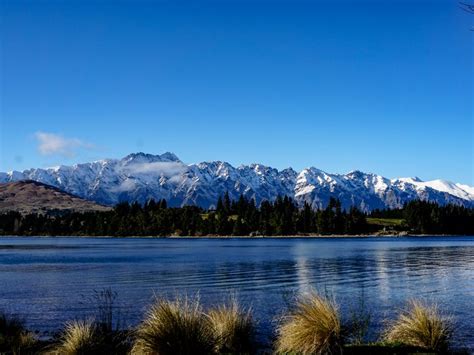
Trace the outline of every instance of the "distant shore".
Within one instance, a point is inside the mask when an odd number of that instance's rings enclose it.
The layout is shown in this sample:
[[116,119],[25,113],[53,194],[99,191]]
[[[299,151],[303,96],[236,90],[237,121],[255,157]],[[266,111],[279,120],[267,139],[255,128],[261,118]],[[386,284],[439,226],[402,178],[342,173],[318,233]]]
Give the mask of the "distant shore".
[[400,233],[396,234],[361,234],[357,235],[341,234],[322,235],[318,234],[296,235],[273,235],[269,236],[263,235],[251,236],[247,235],[241,236],[235,236],[231,235],[227,236],[221,235],[189,236],[180,236],[176,235],[164,236],[156,236],[152,235],[146,236],[133,235],[125,236],[109,236],[105,235],[101,236],[85,235],[14,235],[0,235],[0,237],[15,237],[22,238],[26,237],[43,238],[86,238],[121,239],[317,239],[352,238],[365,238],[369,239],[374,238],[398,238],[415,237],[419,238],[430,237],[468,237],[471,235],[447,234],[411,234]]

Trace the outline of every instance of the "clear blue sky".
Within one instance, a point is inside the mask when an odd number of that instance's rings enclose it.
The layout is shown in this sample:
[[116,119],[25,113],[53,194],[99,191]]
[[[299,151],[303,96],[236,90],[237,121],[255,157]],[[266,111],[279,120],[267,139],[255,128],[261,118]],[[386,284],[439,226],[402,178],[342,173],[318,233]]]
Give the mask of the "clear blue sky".
[[108,157],[118,158],[135,151],[154,153],[173,151],[186,163],[213,160],[226,160],[235,165],[259,162],[279,168],[315,166],[329,172],[343,173],[355,169],[378,173],[388,177],[417,176],[423,179],[441,178],[474,185],[473,66],[474,16],[462,11],[455,0],[411,1],[218,1],[214,2],[152,1],[38,1],[1,1],[1,132],[0,171],[76,163]]

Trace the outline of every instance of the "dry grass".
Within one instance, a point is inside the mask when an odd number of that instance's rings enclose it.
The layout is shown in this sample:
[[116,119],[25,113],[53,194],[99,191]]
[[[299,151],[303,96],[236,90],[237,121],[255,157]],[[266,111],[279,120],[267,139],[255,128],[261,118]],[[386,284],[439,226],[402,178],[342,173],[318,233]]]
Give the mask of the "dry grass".
[[95,323],[89,320],[77,320],[67,323],[61,337],[60,342],[53,350],[52,354],[70,355],[89,354],[100,354],[103,344],[102,340]]
[[132,350],[132,354],[158,354],[162,355],[171,354],[175,355],[194,354],[208,354],[212,353],[215,347],[215,340],[210,323],[206,316],[203,314],[201,305],[197,298],[191,300],[187,298],[171,301],[158,299],[155,304],[151,306],[146,318],[139,327],[136,334],[136,340]]
[[436,305],[429,306],[417,300],[412,300],[409,305],[408,309],[404,311],[399,315],[398,319],[389,326],[384,336],[386,341],[420,347],[435,351],[446,351],[449,345],[449,341],[452,333],[451,319],[440,314]]
[[236,300],[233,298],[229,305],[223,305],[209,311],[208,316],[216,341],[216,352],[220,354],[249,354],[255,352],[255,328],[250,310],[245,310],[241,308]]
[[299,299],[295,309],[287,318],[278,329],[278,337],[276,345],[276,352],[285,354],[289,353],[302,354],[339,354],[342,350],[341,323],[338,308],[335,302],[314,292],[308,295]]

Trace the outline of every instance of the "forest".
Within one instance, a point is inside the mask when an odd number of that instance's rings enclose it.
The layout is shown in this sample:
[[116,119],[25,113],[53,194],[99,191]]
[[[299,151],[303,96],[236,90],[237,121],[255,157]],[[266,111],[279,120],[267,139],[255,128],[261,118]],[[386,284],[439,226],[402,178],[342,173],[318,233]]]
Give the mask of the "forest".
[[379,234],[388,233],[474,235],[474,209],[453,205],[441,206],[437,204],[418,200],[410,202],[400,209],[390,210],[376,210],[367,214],[354,207],[347,210],[343,209],[339,200],[331,197],[326,208],[317,210],[313,209],[306,203],[301,209],[290,197],[278,197],[274,202],[264,201],[257,207],[255,201],[241,196],[236,200],[232,200],[227,193],[218,200],[215,210],[205,210],[197,206],[168,207],[166,200],[151,200],[143,205],[136,203],[119,203],[110,211],[80,213],[51,211],[47,214],[32,214],[22,215],[17,212],[9,212],[0,215],[0,235],[62,235],[95,236],[223,236],[338,235]]

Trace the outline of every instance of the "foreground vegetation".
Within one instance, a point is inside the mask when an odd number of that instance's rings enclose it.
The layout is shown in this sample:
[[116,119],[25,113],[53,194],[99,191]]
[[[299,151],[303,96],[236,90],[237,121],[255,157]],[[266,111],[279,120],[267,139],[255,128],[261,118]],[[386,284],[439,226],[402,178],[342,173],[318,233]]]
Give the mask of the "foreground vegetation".
[[258,343],[257,325],[250,309],[242,308],[235,299],[223,305],[205,309],[201,304],[198,297],[184,297],[171,300],[159,298],[151,305],[142,322],[135,328],[117,328],[117,310],[113,305],[114,295],[109,289],[97,296],[100,303],[95,318],[69,321],[60,333],[51,340],[41,341],[25,328],[23,323],[14,317],[0,315],[0,354],[7,354],[166,354],[312,354],[410,354],[414,353],[437,354],[453,353],[451,340],[455,328],[452,319],[442,314],[435,305],[431,305],[415,300],[410,301],[395,320],[388,322],[377,343],[361,342],[360,333],[368,330],[359,323],[344,321],[335,300],[314,292],[299,296],[288,312],[278,321],[273,344]]
[[410,233],[474,235],[474,210],[452,205],[442,206],[424,201],[412,201],[401,209],[395,210],[377,210],[367,215],[355,208],[344,210],[339,200],[331,198],[327,207],[321,210],[314,210],[307,203],[301,209],[288,197],[278,198],[273,202],[264,201],[258,208],[254,201],[241,197],[236,201],[231,201],[227,195],[218,199],[216,210],[207,210],[194,206],[187,206],[179,208],[169,208],[165,199],[157,202],[152,200],[143,206],[137,203],[119,203],[112,211],[100,211],[84,213],[62,213],[52,211],[48,214],[36,214],[22,215],[17,212],[11,212],[0,215],[0,235],[59,235],[112,236],[207,236],[211,235],[230,236],[239,236],[308,235],[312,234],[329,235],[392,233]]
[[442,316],[438,310],[436,305],[428,306],[417,300],[412,300],[408,309],[402,312],[399,316],[389,327],[385,335],[386,341],[403,343],[421,347],[438,352],[447,352],[449,347],[449,342],[452,331],[452,320],[448,317]]
[[276,352],[283,354],[291,353],[306,354],[335,354],[342,353],[343,340],[341,330],[341,321],[338,308],[334,301],[330,300],[315,293],[312,293],[299,299],[295,308],[285,319],[278,329],[278,336],[276,346]]

